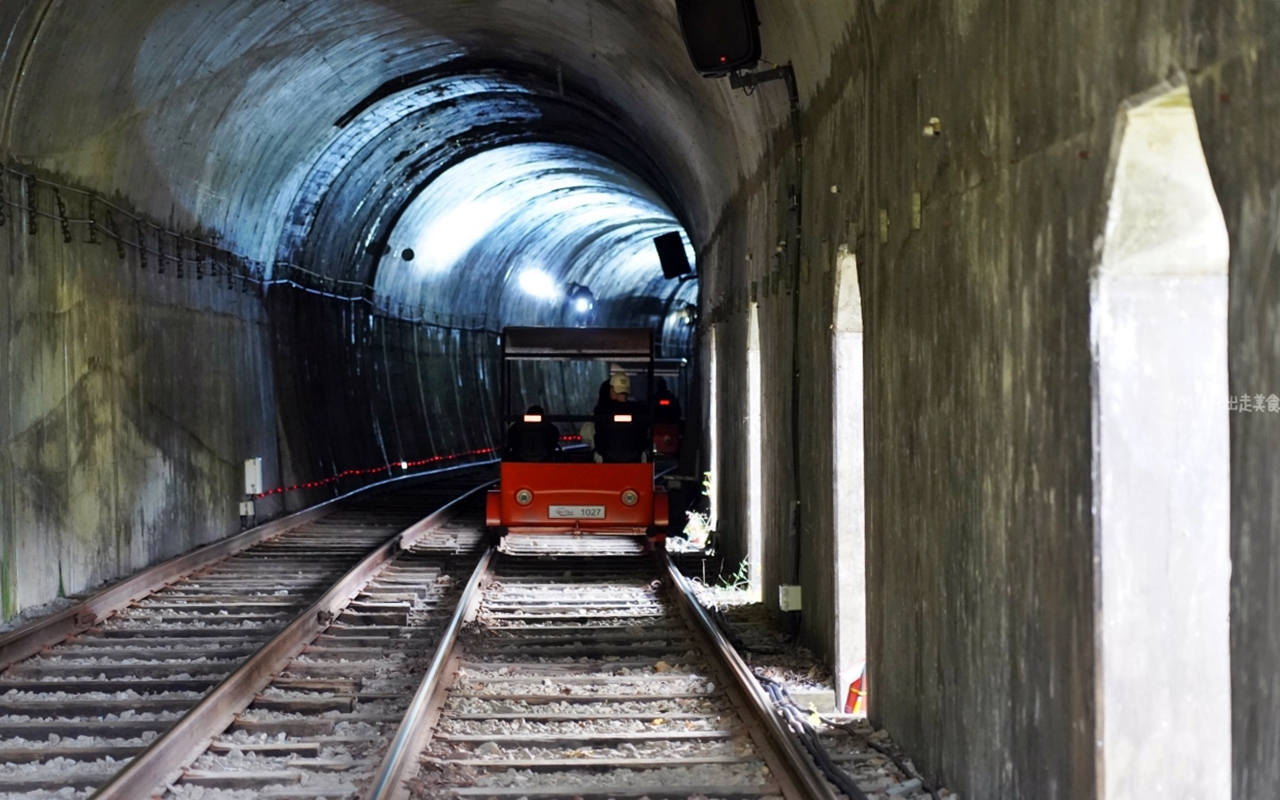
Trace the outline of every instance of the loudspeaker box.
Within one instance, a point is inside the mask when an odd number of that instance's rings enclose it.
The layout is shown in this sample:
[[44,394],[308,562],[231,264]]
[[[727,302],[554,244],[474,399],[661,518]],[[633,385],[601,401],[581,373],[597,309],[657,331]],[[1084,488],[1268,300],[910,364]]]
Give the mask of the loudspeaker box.
[[674,231],[655,237],[654,243],[658,253],[664,276],[668,279],[676,278],[691,271],[681,235],[678,231]]
[[753,68],[758,63],[761,53],[759,26],[754,0],[677,0],[677,11],[685,43],[695,68],[705,77],[719,77],[737,70]]

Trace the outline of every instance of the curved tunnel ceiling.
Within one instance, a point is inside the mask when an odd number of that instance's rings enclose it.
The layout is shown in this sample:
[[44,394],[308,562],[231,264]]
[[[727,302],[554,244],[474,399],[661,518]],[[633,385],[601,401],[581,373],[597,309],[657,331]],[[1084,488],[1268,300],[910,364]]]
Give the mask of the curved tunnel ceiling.
[[[299,193],[277,260],[301,265],[324,276],[359,282],[368,281],[399,217],[411,199],[442,172],[491,149],[522,143],[552,143],[598,151],[638,174],[659,193],[668,209],[677,206],[675,189],[637,141],[599,107],[534,76],[511,69],[471,71],[450,63],[433,75],[416,76],[423,82],[364,106],[338,120],[343,129],[321,157]],[[491,180],[487,170],[474,171],[471,180]],[[508,154],[534,151],[517,148],[507,149]]]
[[[264,264],[287,262],[331,278],[373,283],[379,258],[417,195],[450,168],[501,151],[506,159],[537,143],[557,146],[569,173],[530,165],[522,181],[581,174],[594,187],[614,186],[618,197],[645,198],[639,217],[653,217],[652,231],[683,226],[696,243],[707,240],[745,165],[754,163],[784,109],[758,100],[738,101],[722,86],[700,79],[689,66],[671,3],[654,0],[558,0],[554,3],[454,2],[443,0],[228,0],[218,3],[151,0],[122,12],[112,4],[83,4],[54,0],[45,16],[30,15],[31,50],[4,121],[4,140],[19,159],[128,202],[174,227],[210,231],[229,248]],[[534,248],[546,258],[559,284],[586,283],[604,300],[635,291],[666,303],[694,286],[603,275],[639,251],[640,228],[612,229],[617,220],[530,227],[535,216],[505,245],[491,241],[474,256],[501,279],[496,260],[529,247],[535,229],[548,237]],[[76,97],[50,104],[40,90],[47,86],[82,87]],[[474,314],[506,315],[496,297],[475,295]],[[407,303],[423,285],[391,282]]]
[[[577,147],[548,143],[512,145],[483,152],[443,172],[409,206],[394,230],[376,273],[375,294],[382,302],[405,302],[420,309],[426,319],[464,326],[504,322],[524,324],[584,324],[594,319],[606,319],[612,324],[657,326],[696,302],[695,284],[664,279],[652,237],[681,228],[672,211],[647,182],[612,159]],[[457,319],[456,309],[467,309],[472,319]]]

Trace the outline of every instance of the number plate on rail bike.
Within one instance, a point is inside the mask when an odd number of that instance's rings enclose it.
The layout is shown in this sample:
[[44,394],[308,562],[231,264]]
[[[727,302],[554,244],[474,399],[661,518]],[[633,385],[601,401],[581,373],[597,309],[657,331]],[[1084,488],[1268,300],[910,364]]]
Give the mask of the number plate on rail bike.
[[606,518],[605,506],[557,505],[550,505],[548,513],[550,519],[602,519]]

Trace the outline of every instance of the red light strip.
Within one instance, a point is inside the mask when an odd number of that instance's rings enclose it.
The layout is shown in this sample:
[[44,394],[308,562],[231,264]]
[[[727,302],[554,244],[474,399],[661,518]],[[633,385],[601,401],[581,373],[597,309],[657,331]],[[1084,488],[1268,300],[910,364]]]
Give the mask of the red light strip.
[[[328,478],[296,484],[291,486],[275,488],[253,496],[255,499],[300,490],[324,487],[344,478],[356,476],[383,473],[397,468],[406,470],[456,460],[462,458],[494,454],[499,448],[489,447],[455,454],[435,456],[420,460],[391,462],[379,467],[363,469],[349,469]],[[581,442],[581,435],[566,435],[560,437],[563,442]]]
[[398,468],[404,470],[451,461],[472,456],[487,455],[497,452],[497,448],[490,447],[455,454],[435,456],[422,460],[392,462],[379,467],[363,469],[350,469],[324,479],[301,483],[286,487],[279,487],[253,496],[258,498],[305,489],[319,488],[334,483],[343,478],[355,476],[382,473]]

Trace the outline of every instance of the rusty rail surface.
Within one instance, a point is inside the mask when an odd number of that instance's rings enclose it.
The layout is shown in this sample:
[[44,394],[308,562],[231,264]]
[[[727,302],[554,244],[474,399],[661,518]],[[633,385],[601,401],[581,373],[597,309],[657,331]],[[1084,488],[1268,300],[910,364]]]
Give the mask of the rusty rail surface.
[[394,478],[364,487],[317,505],[263,524],[228,538],[203,546],[142,571],[103,590],[75,605],[32,622],[0,636],[0,670],[80,633],[143,598],[171,584],[191,572],[219,561],[330,513],[340,504],[363,496],[373,496],[406,482],[494,463],[490,461],[471,463],[432,472]]
[[134,800],[152,796],[180,776],[185,767],[207,749],[213,738],[228,726],[302,649],[328,626],[359,591],[397,554],[430,531],[444,524],[458,512],[460,506],[489,487],[490,481],[470,490],[387,541],[354,567],[294,621],[220,684],[92,796],[102,800]]
[[716,664],[730,681],[728,688],[738,708],[751,715],[750,732],[766,759],[771,770],[783,786],[785,796],[821,800],[836,800],[835,792],[788,729],[750,669],[698,601],[688,580],[664,552],[662,557],[670,579],[671,593],[684,614],[705,643]]

